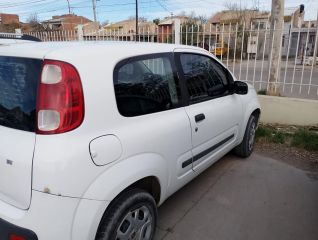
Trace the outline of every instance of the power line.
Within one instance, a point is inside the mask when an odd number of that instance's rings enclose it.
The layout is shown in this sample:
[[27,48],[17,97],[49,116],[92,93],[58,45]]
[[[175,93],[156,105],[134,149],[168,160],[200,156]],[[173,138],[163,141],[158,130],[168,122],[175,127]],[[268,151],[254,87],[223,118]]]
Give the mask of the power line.
[[156,0],[156,1],[162,8],[168,12],[170,13],[168,14],[172,14],[171,10],[170,12],[169,9],[160,2],[160,0]]
[[50,0],[32,0],[28,1],[17,3],[4,4],[0,4],[0,7],[3,8],[9,8],[20,7],[22,4],[22,6],[25,5],[31,5],[35,3],[40,3],[48,1],[52,1]]
[[[170,13],[172,12],[168,10],[175,7],[180,7],[173,10],[175,11],[182,10],[182,7],[186,7],[185,6],[189,7],[193,6],[193,4],[200,2],[205,2],[211,5],[220,5],[216,3],[212,3],[206,0],[200,0],[184,1],[183,0],[181,8],[179,3],[177,2],[172,3],[172,2],[169,3],[169,8],[166,6],[159,2],[161,0],[150,0],[148,1],[139,1],[140,7],[138,8],[143,9],[149,9],[149,7],[144,5],[151,3],[151,2],[156,3],[162,8],[166,11]],[[103,10],[104,7],[111,8],[122,6],[122,7],[135,5],[135,2],[128,2],[126,3],[101,4],[98,4],[98,8],[97,13],[104,13],[121,12],[124,10],[133,10],[131,9],[122,9],[124,8],[108,10]],[[37,12],[38,15],[42,15],[63,10],[67,10],[66,3],[65,6],[55,7],[51,6],[51,8],[42,8],[34,10],[33,6],[33,10],[30,10],[18,13],[21,16],[25,16],[32,13]],[[81,4],[83,4],[91,2],[93,0],[86,0],[82,1],[73,3],[71,1],[71,9],[75,9],[90,8],[93,6],[91,5],[87,5],[81,6]],[[48,1],[50,0],[32,0],[33,1],[31,2],[36,2],[40,1],[43,2]],[[57,0],[53,0],[54,3]],[[46,3],[49,4],[53,2],[51,2]],[[30,0],[26,2],[30,2]],[[65,0],[63,0],[64,3]]]

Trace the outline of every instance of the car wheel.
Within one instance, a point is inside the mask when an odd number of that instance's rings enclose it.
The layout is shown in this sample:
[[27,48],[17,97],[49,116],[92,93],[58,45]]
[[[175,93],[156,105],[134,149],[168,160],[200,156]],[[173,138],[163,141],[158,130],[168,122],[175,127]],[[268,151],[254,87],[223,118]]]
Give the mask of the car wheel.
[[250,156],[253,151],[254,147],[255,139],[256,132],[258,119],[257,116],[253,115],[251,115],[248,121],[244,136],[243,141],[235,148],[235,152],[238,156],[246,158],[246,157]]
[[157,207],[154,198],[147,192],[138,189],[134,189],[124,193],[116,199],[114,201],[105,213],[99,226],[95,240],[122,240],[126,239],[128,240],[132,239],[141,240],[152,240],[154,236],[157,219]]

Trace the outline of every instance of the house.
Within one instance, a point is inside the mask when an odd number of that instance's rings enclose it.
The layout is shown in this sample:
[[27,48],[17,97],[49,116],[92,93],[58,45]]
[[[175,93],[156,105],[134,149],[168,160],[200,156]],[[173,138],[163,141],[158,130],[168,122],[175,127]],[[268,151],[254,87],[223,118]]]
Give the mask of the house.
[[63,15],[57,16],[53,16],[52,19],[47,20],[42,22],[42,25],[46,28],[44,29],[53,30],[75,30],[78,25],[82,24],[83,25],[92,22],[92,21],[82,16],[78,16],[74,14],[65,14]]
[[5,24],[3,25],[10,24],[18,24],[20,23],[19,18],[19,16],[15,14],[10,14],[0,13],[0,24]]
[[[282,57],[286,57],[288,53],[289,57],[296,56],[298,32],[298,29],[301,28],[304,21],[304,5],[302,4],[296,7],[284,8],[284,23],[283,27],[281,53]],[[248,40],[248,49],[250,49],[249,54],[254,54],[254,55],[258,52],[263,52],[265,46],[267,50],[271,47],[268,44],[271,42],[268,40],[269,36],[269,30],[265,31],[266,29],[270,29],[270,13],[266,13],[268,14],[259,15],[253,18],[252,19],[252,30],[256,30],[258,31],[252,32],[252,36]],[[266,36],[267,38],[266,47],[264,44]],[[279,29],[279,26],[275,25],[275,29]],[[290,44],[289,43],[290,36],[292,38]],[[258,38],[256,37],[258,32]]]
[[10,14],[0,13],[0,32],[6,32],[11,33],[15,32],[15,29],[19,29],[21,27],[21,23],[19,21],[19,16],[15,14]]
[[250,29],[251,27],[251,23],[253,19],[268,14],[267,12],[261,12],[257,10],[251,10],[247,9],[245,10],[226,10],[219,12],[214,15],[209,19],[209,23],[210,23],[215,26],[218,27],[218,30],[223,31],[228,31],[230,26],[231,26],[231,30],[234,30],[237,23],[238,24],[245,25],[245,29]]
[[156,41],[156,24],[152,22],[147,21],[144,19],[140,19],[138,22],[138,36],[136,36],[136,23],[135,19],[127,19],[129,20],[125,20],[114,23],[112,23],[102,27],[102,29],[98,34],[103,36],[107,36],[114,40],[118,39],[123,40],[132,40],[136,38],[141,41]]
[[317,30],[317,21],[316,20],[312,21],[303,21],[301,25],[301,27],[291,29],[292,33],[292,40],[290,48],[291,53],[294,57],[297,49],[298,36],[299,34],[299,39],[297,57],[302,59],[305,55],[306,52],[306,56],[313,56]]
[[[234,36],[229,38],[225,37],[229,31],[234,32],[237,24],[239,25],[242,31],[243,27],[246,30],[245,35],[247,42],[244,48],[247,54],[261,56],[257,53],[263,53],[265,46],[265,54],[267,57],[270,42],[269,40],[270,18],[270,12],[263,12],[256,10],[225,10],[217,13],[209,19],[209,22],[215,26],[219,32],[219,36],[217,36],[218,42],[224,41],[226,43],[230,42],[230,48],[234,49]],[[292,36],[291,44],[289,53],[291,56],[295,56],[296,52],[297,39],[293,39],[298,37],[294,33],[290,34],[301,26],[304,21],[304,5],[301,5],[284,9],[284,22],[282,40],[282,56],[286,56],[288,52],[288,46],[289,36]],[[275,30],[279,28],[279,26],[275,26]]]
[[[236,31],[247,31],[252,30],[260,21],[260,29],[264,29],[268,21],[269,13],[256,10],[245,9],[243,10],[225,10],[217,13],[210,18],[209,21],[216,29],[216,34],[215,41],[216,45],[218,45],[223,48],[227,46],[231,53],[235,47],[235,42]],[[247,40],[246,48],[247,53],[255,53],[256,49],[254,45],[256,44],[255,35],[250,37],[245,35],[245,39]],[[237,46],[236,44],[236,48],[240,48],[241,45]]]
[[172,42],[174,29],[176,26],[177,24],[180,28],[180,24],[183,24],[187,22],[189,18],[185,16],[173,16],[169,17],[165,17],[162,21],[159,22],[158,27],[158,42]]

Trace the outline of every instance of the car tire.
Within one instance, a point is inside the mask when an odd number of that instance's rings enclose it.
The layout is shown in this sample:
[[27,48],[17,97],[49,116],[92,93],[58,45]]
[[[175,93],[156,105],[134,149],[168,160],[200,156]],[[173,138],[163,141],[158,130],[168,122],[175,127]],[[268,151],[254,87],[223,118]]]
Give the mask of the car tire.
[[[106,211],[102,219],[97,232],[95,240],[107,240],[134,239],[137,235],[137,239],[152,240],[154,236],[157,220],[157,209],[155,200],[148,192],[138,189],[132,189],[120,195],[109,207]],[[138,236],[143,236],[139,238]]]
[[244,136],[243,140],[235,149],[235,154],[243,158],[249,157],[253,151],[254,147],[256,130],[257,129],[258,117],[254,115],[251,115],[249,119],[246,127]]

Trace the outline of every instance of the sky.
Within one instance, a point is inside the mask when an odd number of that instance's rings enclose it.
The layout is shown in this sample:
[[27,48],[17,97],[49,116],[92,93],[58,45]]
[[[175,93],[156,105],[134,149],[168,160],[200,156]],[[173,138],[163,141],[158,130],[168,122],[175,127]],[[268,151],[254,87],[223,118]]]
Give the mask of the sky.
[[[177,15],[183,12],[188,14],[194,11],[198,15],[202,15],[209,17],[219,11],[226,9],[226,3],[236,3],[248,8],[256,5],[261,10],[265,10],[270,11],[271,5],[271,0],[138,0],[139,10],[139,16],[152,20],[156,18],[163,18],[172,14]],[[20,21],[26,21],[32,15],[36,13],[40,21],[49,19],[54,15],[59,15],[68,13],[68,1],[69,1],[72,13],[84,16],[93,20],[92,0],[0,0],[0,12],[5,13],[12,13],[20,15]],[[97,20],[102,23],[106,21],[111,23],[129,18],[135,14],[135,0],[97,0]],[[285,7],[295,7],[302,3],[305,5],[305,20],[314,20],[317,18],[318,6],[318,0],[285,0]]]

